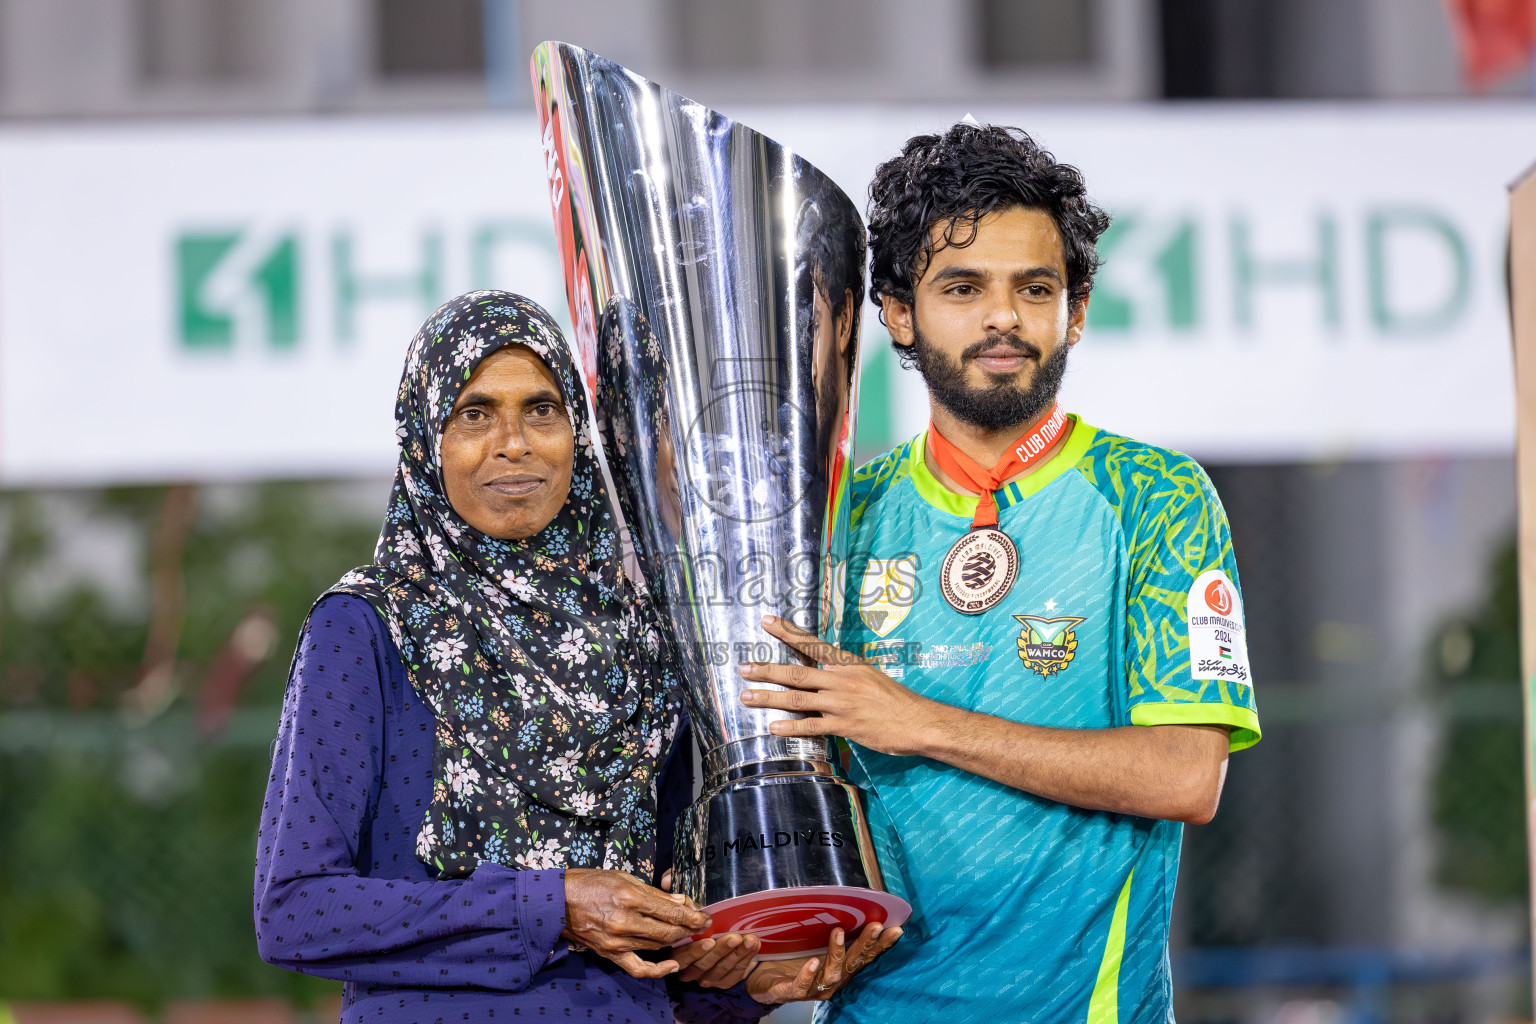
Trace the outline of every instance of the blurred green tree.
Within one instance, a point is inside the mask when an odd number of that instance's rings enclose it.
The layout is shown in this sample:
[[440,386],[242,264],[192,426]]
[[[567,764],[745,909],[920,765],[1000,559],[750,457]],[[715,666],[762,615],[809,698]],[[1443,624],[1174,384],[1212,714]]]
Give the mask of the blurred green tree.
[[[273,483],[206,490],[154,488],[0,495],[0,861],[0,999],[124,998],[149,1008],[174,999],[281,995],[303,1005],[340,987],[262,964],[256,953],[251,921],[255,835],[292,645],[312,601],[345,570],[370,559],[379,517],[358,513],[334,485]],[[133,548],[126,580],[77,562],[100,546],[68,531],[92,531]],[[147,644],[157,613],[171,642],[163,685],[144,701]],[[177,508],[188,514],[180,527],[166,519]]]
[[[1450,716],[1443,733],[1433,792],[1435,819],[1440,832],[1439,875],[1444,883],[1493,903],[1523,901],[1527,891],[1527,854],[1523,805],[1522,722],[1518,714]],[[1518,706],[1521,673],[1520,658],[1518,567],[1514,539],[1501,546],[1489,568],[1489,589],[1481,605],[1465,618],[1447,623],[1436,636],[1430,658],[1435,689],[1452,705],[1469,697],[1490,706]]]

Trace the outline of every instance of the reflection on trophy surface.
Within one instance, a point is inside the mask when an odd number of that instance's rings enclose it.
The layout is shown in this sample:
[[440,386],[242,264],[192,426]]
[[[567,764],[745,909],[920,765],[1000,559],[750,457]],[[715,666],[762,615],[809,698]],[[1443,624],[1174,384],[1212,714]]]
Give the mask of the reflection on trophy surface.
[[825,949],[833,926],[853,932],[868,921],[903,922],[911,908],[884,890],[859,790],[842,777],[823,739],[773,737],[768,724],[795,714],[743,706],[740,663],[795,660],[794,654],[761,628],[763,614],[779,615],[836,642],[848,529],[848,451],[855,408],[856,350],[864,252],[863,226],[851,201],[822,173],[768,138],[577,47],[545,42],[532,61],[557,230],[576,331],[603,427],[604,446],[645,581],[663,610],[683,664],[693,725],[703,752],[704,792],[679,824],[673,886],[709,908],[716,932],[747,931],[761,935],[766,958],[805,956]]

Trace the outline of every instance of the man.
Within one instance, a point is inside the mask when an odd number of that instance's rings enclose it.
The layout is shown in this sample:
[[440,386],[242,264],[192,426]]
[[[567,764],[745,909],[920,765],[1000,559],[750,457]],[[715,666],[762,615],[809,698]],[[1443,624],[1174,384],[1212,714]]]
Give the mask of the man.
[[745,676],[789,688],[744,692],[747,704],[820,713],[775,727],[781,735],[839,735],[850,740],[852,776],[874,793],[872,816],[891,885],[915,907],[908,937],[851,983],[825,1013],[835,1021],[1148,1022],[1172,1019],[1166,941],[1183,824],[1208,822],[1216,810],[1228,753],[1259,740],[1233,551],[1224,512],[1204,472],[1188,457],[1101,430],[1061,412],[1056,399],[1069,351],[1081,338],[1105,215],[1088,201],[1081,177],[1017,130],[961,123],[941,136],[919,136],[878,170],[871,191],[872,290],[900,355],[921,372],[930,396],[931,427],[858,471],[853,491],[855,530],[842,646],[866,655],[855,659],[775,619],[767,627],[823,667],[750,665]]

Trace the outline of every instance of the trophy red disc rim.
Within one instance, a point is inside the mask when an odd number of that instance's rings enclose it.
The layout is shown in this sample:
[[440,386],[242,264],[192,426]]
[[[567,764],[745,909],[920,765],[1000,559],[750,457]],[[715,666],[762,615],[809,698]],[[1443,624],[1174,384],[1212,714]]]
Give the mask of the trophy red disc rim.
[[[757,960],[789,959],[824,954],[832,927],[844,927],[847,941],[868,922],[879,920],[887,927],[902,925],[911,917],[911,905],[906,901],[887,892],[851,886],[807,886],[768,890],[721,901],[703,908],[714,919],[708,931],[674,944],[679,947],[697,939],[734,932],[759,935],[764,944]],[[797,922],[785,922],[778,915],[798,911],[805,915]],[[771,936],[784,933],[787,928],[790,932],[787,938],[776,939]],[[833,920],[816,921],[818,914]]]

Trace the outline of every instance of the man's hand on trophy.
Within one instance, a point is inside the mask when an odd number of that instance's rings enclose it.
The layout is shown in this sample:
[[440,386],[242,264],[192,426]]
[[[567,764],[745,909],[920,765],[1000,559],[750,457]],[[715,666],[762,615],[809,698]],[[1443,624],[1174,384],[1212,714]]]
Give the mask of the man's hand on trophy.
[[827,643],[783,619],[765,615],[764,628],[811,661],[813,665],[744,664],[740,671],[744,679],[781,684],[787,691],[744,689],[740,699],[748,706],[817,714],[821,717],[771,723],[772,733],[782,736],[813,736],[829,734],[846,737],[868,748],[894,755],[916,755],[925,749],[924,738],[942,716],[946,706],[917,695],[867,661]]
[[884,929],[880,923],[871,923],[862,930],[851,947],[844,948],[845,935],[841,927],[832,930],[827,953],[822,957],[762,962],[747,978],[747,991],[758,1003],[775,1004],[797,1001],[824,1001],[829,999],[851,979],[854,974],[892,947],[903,932],[900,926]]
[[640,958],[635,950],[661,948],[707,929],[712,919],[682,894],[668,894],[622,871],[572,868],[565,870],[566,926],[561,934],[575,946],[587,949],[613,961],[635,978],[659,978],[673,973],[685,966],[675,958],[652,963]]

